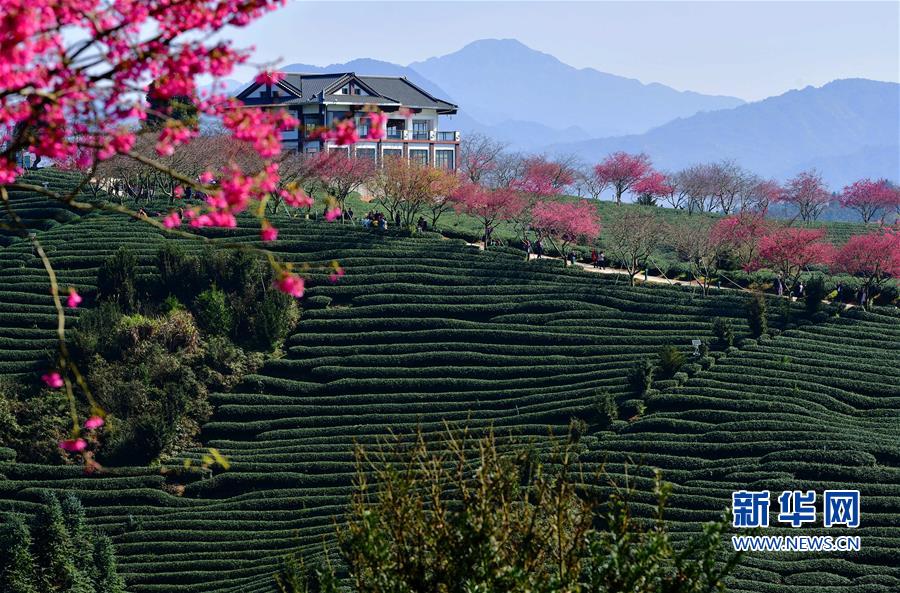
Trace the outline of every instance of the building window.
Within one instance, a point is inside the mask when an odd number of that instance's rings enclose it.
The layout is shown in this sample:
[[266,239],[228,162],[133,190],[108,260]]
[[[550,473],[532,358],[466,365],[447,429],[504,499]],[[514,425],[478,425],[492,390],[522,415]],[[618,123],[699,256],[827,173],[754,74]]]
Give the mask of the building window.
[[341,88],[340,92],[337,94],[342,94],[347,95],[345,94],[350,94],[350,89],[349,85],[345,85],[345,86]]
[[367,159],[375,161],[376,157],[376,148],[356,148],[356,154],[357,158],[363,159]]
[[313,115],[307,114],[303,116],[303,128],[304,134],[308,136],[312,134],[317,128],[321,126],[321,118],[319,115],[311,114]]
[[344,155],[349,157],[349,147],[329,147],[328,152],[331,153],[343,153]]
[[327,125],[332,125],[337,122],[344,119],[348,116],[348,112],[344,111],[327,111]]
[[442,169],[453,170],[455,169],[455,150],[436,150],[434,158],[435,166]]
[[275,98],[279,97],[279,91],[273,89],[272,92],[272,97]]
[[413,139],[418,140],[428,140],[430,135],[430,126],[431,124],[430,120],[413,120],[412,124],[413,128]]
[[382,152],[382,159],[398,158],[402,158],[402,149],[396,148],[384,148]]
[[403,132],[405,129],[405,120],[389,119],[387,125],[387,138],[392,139],[401,139],[403,136]]
[[428,150],[418,149],[409,149],[410,161],[416,162],[422,165],[428,165]]
[[305,148],[305,152],[308,154],[314,154],[319,152],[319,150],[317,146],[309,146]]

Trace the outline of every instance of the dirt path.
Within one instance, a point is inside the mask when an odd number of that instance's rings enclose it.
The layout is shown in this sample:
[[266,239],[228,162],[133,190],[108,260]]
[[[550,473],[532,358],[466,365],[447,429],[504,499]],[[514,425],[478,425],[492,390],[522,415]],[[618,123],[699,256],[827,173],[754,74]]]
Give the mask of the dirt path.
[[[701,283],[695,280],[688,281],[684,280],[672,279],[662,276],[639,273],[635,277],[635,284],[661,284],[685,286],[703,290]],[[588,263],[576,262],[575,265],[588,272],[611,276],[622,276],[627,283],[629,274],[624,270],[610,267],[598,268]],[[708,290],[726,290],[744,292],[754,292],[742,287],[730,287],[711,285]],[[476,243],[466,243],[469,245],[484,250],[484,244],[480,241]],[[544,256],[540,259],[546,259],[558,261],[562,261],[562,258],[551,256]],[[845,303],[845,308],[849,309],[858,306],[850,303]],[[539,259],[535,254],[530,254],[529,261]],[[796,301],[796,298],[785,295],[781,298],[788,298],[792,301]],[[822,300],[826,304],[831,304],[830,300]]]

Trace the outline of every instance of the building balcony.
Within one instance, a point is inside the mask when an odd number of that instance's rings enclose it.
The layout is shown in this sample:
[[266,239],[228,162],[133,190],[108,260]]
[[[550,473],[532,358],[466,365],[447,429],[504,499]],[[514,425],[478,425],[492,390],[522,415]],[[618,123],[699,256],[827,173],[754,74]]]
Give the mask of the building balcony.
[[459,142],[460,134],[458,131],[438,131],[434,130],[426,131],[404,130],[388,130],[386,134],[385,140],[406,141],[455,142]]

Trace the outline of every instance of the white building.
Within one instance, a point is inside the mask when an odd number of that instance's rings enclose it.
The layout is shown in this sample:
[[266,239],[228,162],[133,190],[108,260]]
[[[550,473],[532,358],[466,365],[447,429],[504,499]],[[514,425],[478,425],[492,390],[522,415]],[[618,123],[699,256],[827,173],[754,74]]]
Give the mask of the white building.
[[[352,73],[312,74],[285,73],[283,80],[273,84],[253,83],[236,96],[246,105],[288,109],[301,123],[298,129],[282,132],[283,148],[309,153],[325,150],[343,150],[359,158],[370,158],[380,162],[384,157],[397,156],[452,170],[459,165],[459,132],[440,130],[440,116],[457,114],[457,106],[433,96],[402,77],[360,76]],[[332,141],[322,141],[315,132],[349,117],[355,118],[361,141],[351,146],[338,146]],[[388,115],[382,140],[366,140],[368,121],[365,110],[374,107]]]

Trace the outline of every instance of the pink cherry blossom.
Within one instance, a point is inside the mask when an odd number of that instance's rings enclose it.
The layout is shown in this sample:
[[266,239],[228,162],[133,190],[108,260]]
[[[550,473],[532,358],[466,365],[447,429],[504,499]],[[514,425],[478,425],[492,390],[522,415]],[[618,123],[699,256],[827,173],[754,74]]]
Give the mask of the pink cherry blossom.
[[389,116],[383,112],[372,112],[368,114],[369,124],[369,129],[366,138],[370,140],[380,140],[385,138],[386,134],[385,127]]
[[171,212],[163,219],[163,223],[164,227],[169,229],[176,228],[180,226],[182,222],[180,215],[176,212]]
[[75,439],[71,439],[59,441],[59,447],[64,450],[71,453],[75,453],[84,451],[87,447],[87,442],[82,438],[77,438]]
[[326,210],[324,217],[326,221],[331,222],[341,217],[342,212],[339,207],[334,207],[336,208],[331,208]]
[[84,424],[84,428],[88,430],[93,430],[102,427],[104,424],[104,420],[101,416],[94,415],[87,419]]
[[285,73],[278,71],[262,71],[255,77],[254,81],[259,84],[265,84],[272,85],[279,82],[285,78]]
[[335,283],[341,278],[345,275],[345,270],[335,262],[333,264],[334,271],[329,275],[329,280],[333,283]]
[[287,205],[294,207],[311,207],[315,201],[309,195],[304,192],[302,188],[297,187],[295,188],[282,190],[279,194]]
[[47,373],[41,376],[42,381],[49,387],[54,389],[58,389],[64,386],[64,381],[59,372],[52,371],[54,372]]
[[278,234],[278,229],[268,224],[264,224],[261,230],[261,239],[266,242],[272,242],[276,241]]
[[276,280],[275,287],[280,291],[298,298],[303,296],[305,287],[305,283],[303,279],[291,273],[285,272]]
[[205,171],[199,175],[198,180],[203,184],[207,185],[213,182],[214,176],[212,172],[208,171]]
[[77,308],[83,300],[83,299],[78,293],[75,288],[70,287],[68,292],[67,305],[70,308]]
[[318,132],[318,137],[324,141],[334,141],[335,144],[341,146],[354,144],[359,141],[358,131],[353,118],[347,118],[336,123],[333,128]]

